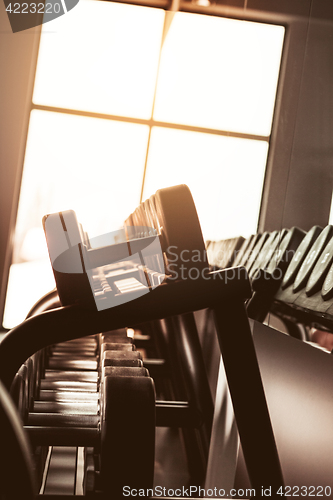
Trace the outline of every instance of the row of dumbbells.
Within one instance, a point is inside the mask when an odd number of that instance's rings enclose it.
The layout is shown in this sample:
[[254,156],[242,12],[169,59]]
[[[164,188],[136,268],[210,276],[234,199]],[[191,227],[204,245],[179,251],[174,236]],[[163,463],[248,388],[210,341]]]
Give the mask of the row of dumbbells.
[[245,240],[239,250],[232,256],[224,254],[236,243],[230,239],[230,245],[225,242],[211,242],[208,247],[208,253],[214,264],[218,267],[226,258],[230,258],[233,266],[243,265],[247,270],[255,293],[246,308],[249,316],[260,321],[264,320],[269,310],[273,311],[283,318],[291,335],[307,338],[306,331],[300,330],[294,323],[300,323],[310,326],[315,323],[331,330],[331,318],[333,314],[333,225],[328,225],[324,228],[314,225],[307,233],[296,227],[289,230],[276,231],[252,236]]
[[[142,358],[125,329],[58,344],[32,356],[19,371],[12,385],[12,393],[19,408],[20,414],[40,462],[40,477],[42,477],[44,459],[40,455],[42,450],[49,446],[80,446],[91,452],[85,454],[85,463],[83,481],[85,493],[100,491],[106,494],[119,494],[124,484],[139,487],[151,487],[153,479],[155,419],[155,401],[154,384],[143,364]],[[138,452],[142,459],[137,462]]]

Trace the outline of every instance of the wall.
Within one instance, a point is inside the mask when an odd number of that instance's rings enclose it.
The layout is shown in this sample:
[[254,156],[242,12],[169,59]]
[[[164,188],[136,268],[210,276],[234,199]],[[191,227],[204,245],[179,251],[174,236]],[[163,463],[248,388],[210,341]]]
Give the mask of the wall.
[[[270,154],[265,192],[262,205],[263,209],[259,229],[271,230],[295,225],[307,230],[315,224],[326,225],[328,221],[333,187],[333,6],[333,2],[312,1],[311,17],[292,21],[288,31],[288,45],[286,49],[286,59],[283,70],[284,74],[284,82],[279,94],[277,106],[277,119],[273,133],[275,144]],[[326,20],[322,19],[326,12]]]
[[20,179],[23,162],[32,91],[40,28],[35,28],[13,34],[6,13],[4,3],[0,1],[0,114],[1,118],[0,131],[0,231],[0,274],[1,280],[0,309],[1,314],[6,291],[8,269],[11,257],[10,252],[10,247],[7,243],[11,240],[16,217],[16,207],[19,193]]

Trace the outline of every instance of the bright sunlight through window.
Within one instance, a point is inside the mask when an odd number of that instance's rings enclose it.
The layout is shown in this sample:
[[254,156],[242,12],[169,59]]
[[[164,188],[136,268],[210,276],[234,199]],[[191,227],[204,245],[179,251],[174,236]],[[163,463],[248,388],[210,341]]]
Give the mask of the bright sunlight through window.
[[[267,142],[236,138],[154,127],[152,131],[144,194],[144,198],[150,197],[157,189],[184,183],[188,185],[192,193],[198,212],[205,239],[216,240],[221,239],[221,233],[225,232],[230,237],[256,232],[257,222],[267,155]],[[235,196],[231,203],[230,196]]]
[[81,1],[73,10],[49,23],[43,25],[43,35],[41,40],[33,100],[36,104],[115,115],[149,119],[151,114],[163,26],[164,14],[163,10],[98,1]]
[[205,16],[191,15],[184,13],[176,13],[170,28],[163,48],[158,83],[154,116],[156,120],[265,136],[270,134],[279,67],[284,34],[284,27]]

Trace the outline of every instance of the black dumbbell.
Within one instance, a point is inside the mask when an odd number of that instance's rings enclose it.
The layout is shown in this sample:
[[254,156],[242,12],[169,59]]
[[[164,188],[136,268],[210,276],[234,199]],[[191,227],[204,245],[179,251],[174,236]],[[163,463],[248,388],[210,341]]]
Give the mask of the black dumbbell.
[[[137,296],[148,292],[147,287],[156,286],[165,278],[165,262],[166,271],[179,278],[187,276],[194,267],[200,275],[207,266],[206,251],[195,206],[189,189],[184,185],[160,190],[127,219],[124,230],[127,240],[113,245],[94,249],[87,242],[87,238],[80,227],[73,210],[45,216],[43,222],[51,261],[57,285],[59,296],[63,305],[68,305],[77,303],[100,310],[116,305],[124,300],[127,291],[137,287]],[[145,259],[151,265],[154,278],[152,284],[146,270]],[[141,227],[134,227],[140,221]],[[154,224],[153,228],[146,225]],[[140,278],[143,283],[140,288]],[[118,289],[121,285],[126,288]],[[192,259],[194,252],[196,259]]]

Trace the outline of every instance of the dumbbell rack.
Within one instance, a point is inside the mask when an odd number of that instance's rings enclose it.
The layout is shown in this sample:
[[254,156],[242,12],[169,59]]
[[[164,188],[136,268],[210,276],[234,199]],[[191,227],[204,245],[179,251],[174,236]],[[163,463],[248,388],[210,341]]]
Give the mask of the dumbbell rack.
[[0,375],[5,384],[9,388],[16,372],[29,356],[50,345],[101,332],[123,328],[130,324],[138,324],[207,308],[213,308],[221,350],[224,362],[235,413],[236,420],[252,486],[259,489],[264,485],[275,486],[283,484],[283,480],[255,353],[250,329],[243,301],[250,296],[251,292],[246,272],[242,273],[240,267],[236,281],[234,269],[213,272],[202,278],[195,281],[185,280],[162,284],[147,294],[133,300],[110,309],[99,311],[88,310],[76,305],[62,307],[34,316],[15,328],[3,339],[0,349]]
[[[196,336],[192,312],[208,308],[213,310],[220,347],[224,363],[244,456],[252,486],[260,493],[262,486],[279,487],[284,483],[252,338],[244,303],[251,295],[250,283],[245,267],[209,272],[205,247],[193,199],[187,186],[182,185],[160,190],[138,207],[125,223],[126,238],[114,245],[93,249],[87,235],[78,223],[74,212],[70,211],[45,216],[44,223],[51,261],[62,306],[42,313],[43,306],[54,307],[56,298],[52,296],[35,308],[34,313],[39,312],[11,331],[0,344],[0,376],[8,388],[22,364],[34,353],[49,346],[92,335],[161,320],[171,322],[180,341],[179,345],[184,352],[188,349],[190,339],[189,332]],[[189,405],[177,402],[153,405],[157,422],[184,427],[198,427],[205,412],[204,396],[199,403],[199,414]],[[83,439],[82,444],[89,445],[99,440],[103,449],[105,425],[102,430],[96,426],[91,434],[77,430],[78,439]],[[200,254],[201,258],[192,261],[184,258],[184,252]],[[202,438],[208,446],[210,431],[208,427]],[[67,439],[71,431],[60,429],[59,435]],[[34,430],[36,438],[46,432],[43,428]],[[207,408],[206,420],[210,421],[212,410]],[[187,357],[189,372],[194,358]],[[109,406],[101,397],[102,408]],[[132,284],[126,283],[126,278],[130,275]],[[199,386],[203,387],[202,380],[197,380]],[[110,385],[108,379],[104,386]]]

